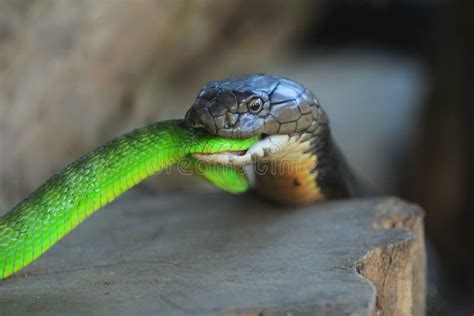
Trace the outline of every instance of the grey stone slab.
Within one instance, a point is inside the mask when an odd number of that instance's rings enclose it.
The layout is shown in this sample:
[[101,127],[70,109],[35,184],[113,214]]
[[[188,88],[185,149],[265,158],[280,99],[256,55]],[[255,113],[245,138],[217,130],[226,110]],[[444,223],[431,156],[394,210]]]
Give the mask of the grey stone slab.
[[420,217],[421,213],[418,208],[394,198],[382,198],[339,201],[303,207],[279,207],[270,205],[251,196],[235,196],[222,193],[179,193],[154,195],[135,190],[128,193],[83,223],[42,257],[14,276],[0,283],[0,315],[80,315],[117,315],[246,314],[297,314],[372,315],[376,308],[377,292],[374,285],[356,271],[371,264],[363,261],[375,250],[409,243],[415,236],[403,226],[376,227],[381,218],[393,218],[393,214]]

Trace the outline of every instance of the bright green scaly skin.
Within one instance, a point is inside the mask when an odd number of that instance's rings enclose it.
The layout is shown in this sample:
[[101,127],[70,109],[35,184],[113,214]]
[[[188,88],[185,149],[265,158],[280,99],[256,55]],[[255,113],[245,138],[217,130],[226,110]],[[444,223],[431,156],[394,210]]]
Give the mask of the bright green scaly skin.
[[[156,123],[137,130],[113,140],[78,159],[50,179],[11,210],[0,219],[0,279],[5,278],[24,267],[42,254],[89,216],[124,192],[151,175],[175,163],[192,153],[208,153],[226,151],[244,150],[257,141],[257,138],[242,140],[229,139],[213,136],[204,131],[186,128],[181,120]],[[238,192],[247,189],[247,184],[240,175],[227,168],[210,168],[204,167],[204,177],[229,191]],[[227,183],[221,176],[229,180]]]
[[245,169],[238,167],[223,166],[209,165],[190,156],[187,156],[179,161],[177,165],[180,170],[185,172],[182,174],[189,174],[185,171],[189,171],[193,174],[196,174],[202,177],[216,187],[231,193],[241,193],[245,192],[250,188],[250,184],[245,173]]

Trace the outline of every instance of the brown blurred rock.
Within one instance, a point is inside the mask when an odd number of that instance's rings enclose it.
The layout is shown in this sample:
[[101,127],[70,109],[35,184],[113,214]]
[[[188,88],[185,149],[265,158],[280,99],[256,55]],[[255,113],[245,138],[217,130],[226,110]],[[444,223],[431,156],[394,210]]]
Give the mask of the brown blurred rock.
[[317,13],[317,2],[309,1],[216,1],[66,1],[1,1],[0,9],[0,199],[11,205],[36,187],[53,173],[84,152],[127,130],[155,120],[181,116],[192,101],[202,82],[231,74],[265,70],[266,63],[288,53],[307,21]]

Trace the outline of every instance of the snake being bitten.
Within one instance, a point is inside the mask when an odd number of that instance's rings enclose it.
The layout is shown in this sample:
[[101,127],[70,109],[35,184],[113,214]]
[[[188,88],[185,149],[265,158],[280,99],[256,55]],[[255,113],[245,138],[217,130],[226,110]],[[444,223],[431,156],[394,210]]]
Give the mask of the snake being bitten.
[[253,189],[267,199],[280,204],[299,204],[362,195],[367,192],[352,173],[332,139],[327,117],[313,93],[300,84],[282,77],[264,74],[251,74],[208,83],[204,86],[183,120],[160,122],[138,129],[115,139],[83,156],[52,177],[8,212],[0,218],[0,280],[18,271],[40,256],[85,219],[121,194],[148,177],[163,169],[186,159],[188,169],[199,170],[199,174],[216,186],[228,192],[238,193],[247,191],[250,187],[249,180],[241,171],[244,167],[252,166]]

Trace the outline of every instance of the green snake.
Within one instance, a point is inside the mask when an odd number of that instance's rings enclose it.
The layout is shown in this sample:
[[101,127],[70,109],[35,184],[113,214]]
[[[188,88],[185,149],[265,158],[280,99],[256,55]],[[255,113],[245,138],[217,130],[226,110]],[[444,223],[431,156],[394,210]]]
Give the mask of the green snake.
[[[228,192],[239,193],[249,189],[251,181],[255,190],[268,200],[284,204],[299,204],[364,194],[364,190],[357,182],[331,138],[327,117],[313,93],[300,84],[279,76],[263,74],[251,74],[208,83],[204,86],[183,120],[177,120],[160,122],[138,129],[117,138],[83,156],[52,177],[3,216],[0,220],[0,279],[6,278],[24,267],[40,256],[89,216],[141,181],[167,167],[185,160],[187,169],[192,169],[216,186]],[[249,165],[253,166],[249,173],[254,180],[249,180],[242,170]]]

